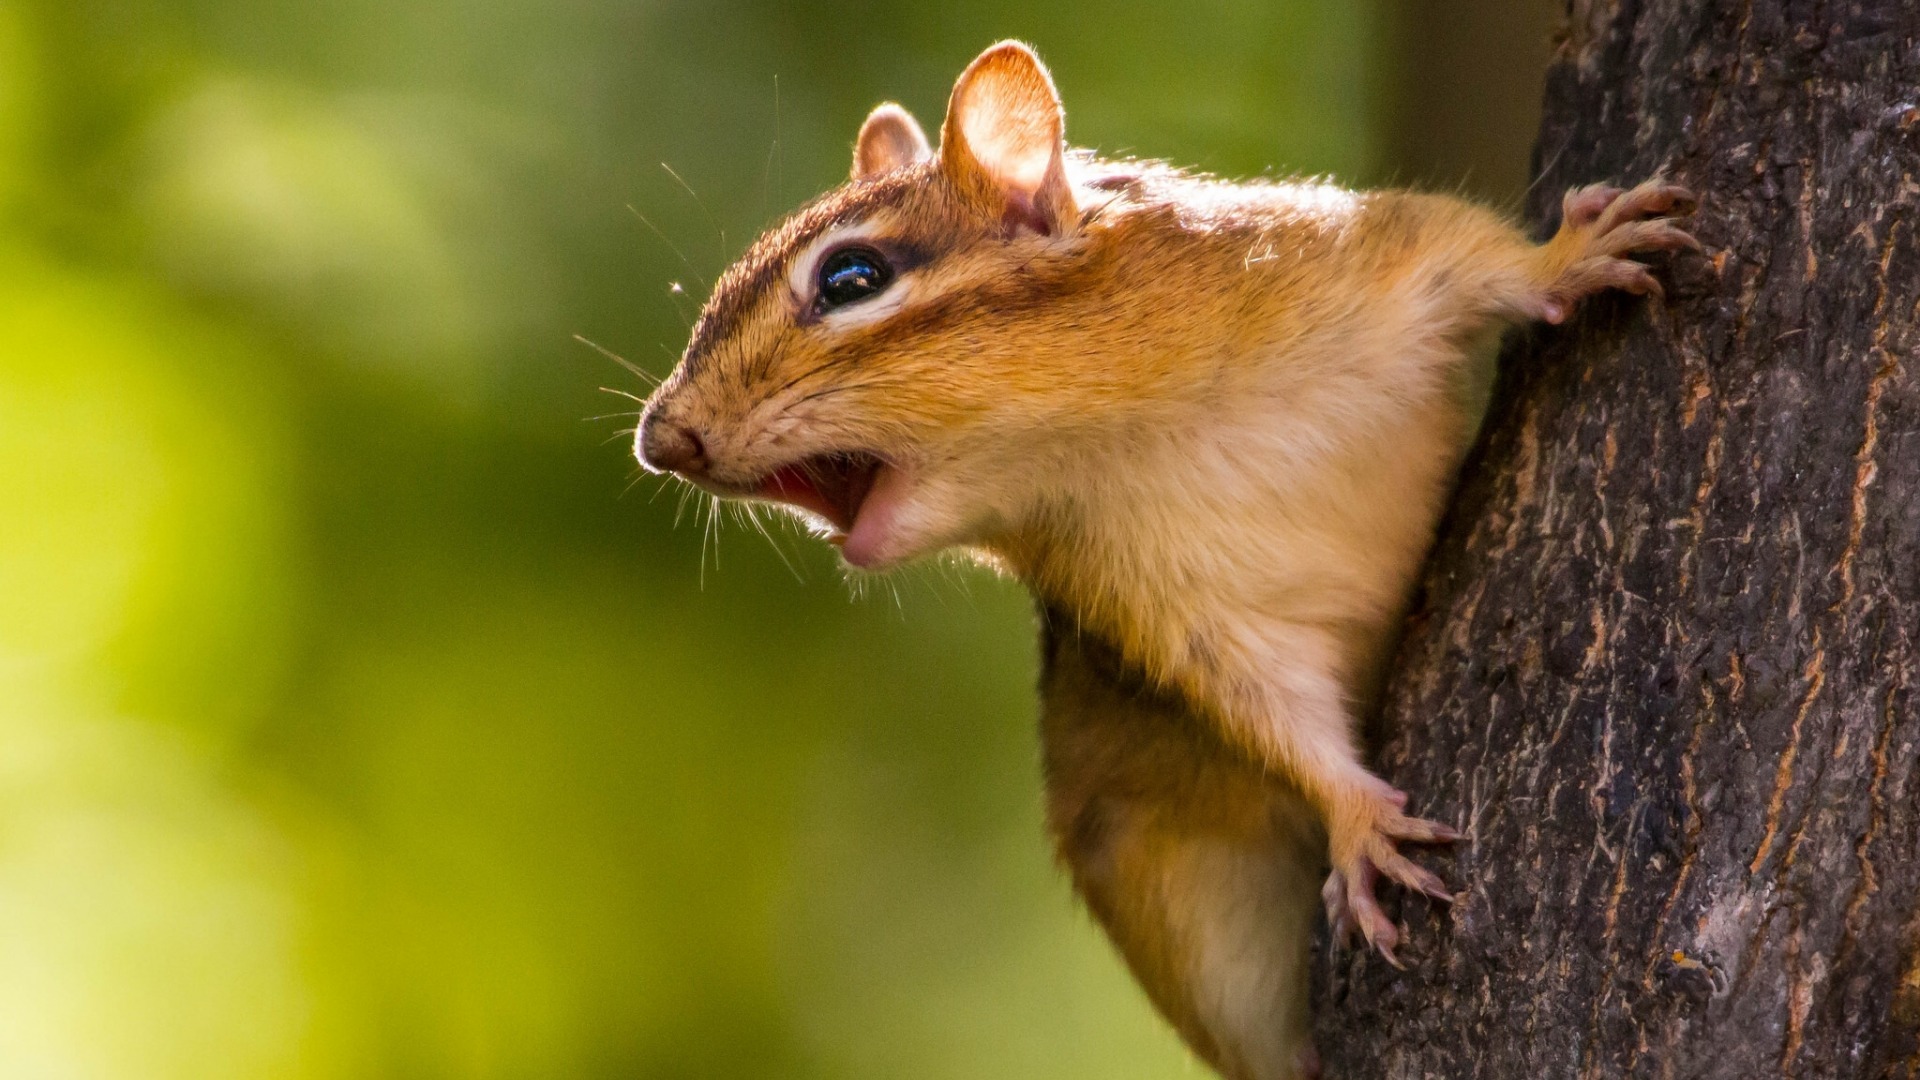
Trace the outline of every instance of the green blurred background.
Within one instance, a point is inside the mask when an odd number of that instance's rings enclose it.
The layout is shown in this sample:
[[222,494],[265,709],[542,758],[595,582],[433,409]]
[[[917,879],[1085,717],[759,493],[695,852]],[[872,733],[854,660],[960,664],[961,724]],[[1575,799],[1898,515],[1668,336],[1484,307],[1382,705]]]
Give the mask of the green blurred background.
[[1321,170],[1361,184],[1410,179],[1512,199],[1522,181],[1552,14],[1544,2],[1129,2],[1084,8],[981,1],[931,5],[455,0],[0,0],[0,1077],[16,1078],[1177,1077],[1201,1072],[1153,1017],[1052,867],[1040,830],[1030,614],[1018,590],[974,571],[924,571],[850,588],[826,549],[795,534],[675,522],[676,494],[636,475],[622,433],[642,384],[574,335],[664,373],[708,279],[773,215],[839,179],[865,109],[896,97],[934,125],[951,79],[984,44],[1013,35],[1037,43],[1066,94],[1074,142],[1244,174]]

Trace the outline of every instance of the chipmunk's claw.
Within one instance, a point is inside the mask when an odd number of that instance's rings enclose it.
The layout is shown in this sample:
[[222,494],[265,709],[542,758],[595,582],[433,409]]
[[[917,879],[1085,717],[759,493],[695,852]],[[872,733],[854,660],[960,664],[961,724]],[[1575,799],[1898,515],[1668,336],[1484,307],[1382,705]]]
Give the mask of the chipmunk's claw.
[[1350,944],[1356,929],[1365,942],[1396,967],[1402,967],[1393,951],[1399,940],[1399,928],[1383,913],[1373,893],[1379,872],[1364,860],[1356,873],[1336,869],[1331,872],[1322,890],[1322,897],[1328,911],[1334,939],[1344,944]]
[[1626,190],[1601,184],[1572,190],[1564,196],[1561,228],[1552,246],[1563,250],[1572,245],[1573,257],[1558,270],[1557,279],[1545,289],[1536,306],[1536,316],[1552,324],[1564,323],[1580,299],[1612,288],[1638,295],[1664,296],[1664,289],[1647,266],[1628,256],[1661,251],[1704,251],[1700,242],[1674,219],[1697,208],[1698,198],[1687,188],[1656,178]]
[[1601,213],[1623,193],[1624,189],[1602,184],[1597,184],[1568,191],[1563,199],[1563,227],[1585,227],[1597,220]]
[[1404,967],[1393,951],[1400,941],[1400,930],[1381,908],[1374,890],[1382,877],[1441,902],[1452,903],[1453,895],[1438,876],[1398,852],[1398,842],[1441,843],[1459,839],[1459,831],[1443,823],[1410,817],[1400,812],[1407,800],[1404,794],[1390,789],[1373,804],[1373,817],[1345,830],[1334,828],[1331,846],[1335,864],[1321,892],[1335,941],[1349,944],[1356,929],[1372,949],[1397,968]]

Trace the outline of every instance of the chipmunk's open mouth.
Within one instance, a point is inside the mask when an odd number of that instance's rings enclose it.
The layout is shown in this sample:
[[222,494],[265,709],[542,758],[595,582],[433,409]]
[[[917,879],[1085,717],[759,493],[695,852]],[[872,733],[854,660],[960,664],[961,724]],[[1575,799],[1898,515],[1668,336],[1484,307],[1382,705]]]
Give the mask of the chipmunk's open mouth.
[[861,451],[844,451],[813,455],[777,469],[761,481],[756,491],[760,497],[794,506],[822,517],[842,535],[850,532],[884,462],[878,455]]

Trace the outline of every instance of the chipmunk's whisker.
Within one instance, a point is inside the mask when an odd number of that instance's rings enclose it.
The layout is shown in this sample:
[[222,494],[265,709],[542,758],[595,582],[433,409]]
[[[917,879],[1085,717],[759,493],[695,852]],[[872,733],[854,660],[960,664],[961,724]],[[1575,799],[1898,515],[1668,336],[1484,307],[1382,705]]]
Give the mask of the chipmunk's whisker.
[[638,211],[631,203],[626,207],[644,226],[650,230],[678,257],[695,279],[701,283],[703,290],[710,291],[711,286],[707,278],[701,274],[684,252],[657,226],[649,219]]
[[714,217],[707,206],[690,184],[666,162],[662,161],[660,165],[692,198],[710,225],[716,230],[719,240],[720,256],[723,261],[727,259],[728,253],[725,230]]
[[734,504],[739,516],[764,538],[797,582],[804,584],[805,579],[780,543],[779,544],[759,514],[762,505],[750,502]]
[[719,550],[719,522],[721,501],[718,496],[709,495],[706,521],[702,528],[699,580],[700,588],[704,591],[707,549],[709,538],[712,544],[714,569],[717,573],[720,567]]
[[677,500],[673,526],[676,530],[679,528],[689,501],[700,490],[689,483],[681,483],[680,488],[680,493]]
[[867,380],[828,387],[805,395],[788,404],[785,408],[790,409],[806,403],[849,391],[866,389],[893,384],[899,384],[903,380],[886,377],[876,377]]
[[768,396],[776,396],[787,391],[808,378],[847,364],[848,360],[840,356],[834,356],[813,367],[795,376]]
[[685,289],[679,281],[672,281],[668,283],[667,292],[683,325],[684,329],[691,332],[695,319],[683,302],[687,295]]
[[[589,339],[577,333],[572,336],[574,340],[589,347],[608,359],[616,363],[651,386],[657,386],[663,381],[660,377],[649,372],[633,362]],[[614,393],[622,393],[621,391],[610,390]]]

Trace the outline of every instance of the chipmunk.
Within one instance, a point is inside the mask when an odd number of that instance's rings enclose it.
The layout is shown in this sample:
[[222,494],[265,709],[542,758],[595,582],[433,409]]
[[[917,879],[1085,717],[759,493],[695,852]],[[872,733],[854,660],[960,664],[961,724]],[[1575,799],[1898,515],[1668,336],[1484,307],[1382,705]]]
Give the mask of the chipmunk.
[[1492,211],[1456,198],[1400,191],[1356,192],[1318,181],[1231,183],[1149,162],[1106,160],[1065,147],[1061,103],[1048,72],[1027,46],[1005,41],[980,54],[954,85],[936,151],[907,111],[884,103],[863,123],[849,179],[759,239],[716,283],[679,365],[650,399],[635,438],[640,461],[719,495],[791,506],[828,535],[851,566],[876,570],[957,548],[1027,584],[1049,629],[1043,719],[1051,830],[1077,887],[1153,1000],[1199,1055],[1232,1080],[1270,1080],[1314,1073],[1304,985],[1320,867],[1331,865],[1319,897],[1340,940],[1357,932],[1391,961],[1399,934],[1374,897],[1379,877],[1443,900],[1449,890],[1398,846],[1457,839],[1454,827],[1406,814],[1406,796],[1367,770],[1356,747],[1356,712],[1393,639],[1473,425],[1453,381],[1474,343],[1508,323],[1567,320],[1580,298],[1607,289],[1660,294],[1650,270],[1628,254],[1698,247],[1672,218],[1693,196],[1665,181],[1569,191],[1559,232],[1539,245]]

